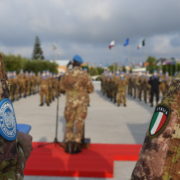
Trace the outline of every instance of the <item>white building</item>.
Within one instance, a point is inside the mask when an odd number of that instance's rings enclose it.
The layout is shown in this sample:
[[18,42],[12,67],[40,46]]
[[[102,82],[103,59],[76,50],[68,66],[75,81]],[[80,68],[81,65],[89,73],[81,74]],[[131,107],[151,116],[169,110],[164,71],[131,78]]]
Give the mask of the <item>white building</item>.
[[70,60],[69,60],[65,59],[67,60],[51,60],[51,62],[54,62],[58,64],[59,66],[58,67],[58,71],[59,73],[63,73],[66,72],[67,68],[67,64],[68,64]]

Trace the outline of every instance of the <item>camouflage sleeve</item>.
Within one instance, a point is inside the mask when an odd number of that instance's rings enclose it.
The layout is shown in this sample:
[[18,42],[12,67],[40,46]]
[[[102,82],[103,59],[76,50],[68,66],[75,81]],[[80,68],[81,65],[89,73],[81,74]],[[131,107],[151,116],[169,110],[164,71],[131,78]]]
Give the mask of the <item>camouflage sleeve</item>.
[[138,160],[131,177],[131,180],[180,180],[180,80],[176,79],[172,83],[167,93],[160,104],[156,107],[150,123],[140,155],[139,160]]
[[88,93],[92,93],[94,91],[94,87],[91,79],[88,75],[87,86],[87,91]]

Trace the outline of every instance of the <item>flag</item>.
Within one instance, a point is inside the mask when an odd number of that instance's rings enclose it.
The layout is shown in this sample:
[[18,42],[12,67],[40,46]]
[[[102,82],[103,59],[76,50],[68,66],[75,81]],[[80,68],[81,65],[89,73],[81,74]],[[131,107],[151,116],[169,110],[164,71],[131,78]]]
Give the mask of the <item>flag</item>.
[[110,49],[113,47],[115,47],[115,41],[113,41],[115,40],[111,41],[108,47]]
[[137,44],[137,49],[141,49],[142,47],[142,45],[140,43],[138,46]]
[[142,46],[145,46],[145,38],[142,42]]
[[128,46],[129,44],[129,38],[127,38],[124,43],[123,46]]
[[143,40],[138,44],[140,45],[137,45],[137,49],[140,49],[145,46],[145,39]]
[[152,136],[158,133],[167,123],[169,113],[169,109],[168,108],[161,105],[160,105],[158,106],[157,106],[154,113],[150,124],[149,131],[150,135]]

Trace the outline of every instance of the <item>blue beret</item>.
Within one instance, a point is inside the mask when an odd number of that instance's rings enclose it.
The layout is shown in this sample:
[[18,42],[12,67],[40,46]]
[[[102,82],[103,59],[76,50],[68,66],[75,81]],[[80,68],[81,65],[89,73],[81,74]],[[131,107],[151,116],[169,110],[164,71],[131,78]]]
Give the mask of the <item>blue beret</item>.
[[81,64],[83,63],[83,59],[80,57],[82,56],[76,55],[73,57],[73,61],[76,62],[77,62]]

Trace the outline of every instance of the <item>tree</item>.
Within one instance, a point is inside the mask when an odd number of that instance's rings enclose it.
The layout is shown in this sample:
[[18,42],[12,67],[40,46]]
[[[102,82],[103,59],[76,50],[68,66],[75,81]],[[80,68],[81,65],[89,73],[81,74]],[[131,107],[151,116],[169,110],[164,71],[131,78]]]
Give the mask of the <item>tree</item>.
[[146,61],[148,63],[147,68],[147,72],[148,70],[151,74],[152,73],[157,70],[158,70],[157,61],[155,57],[149,56]]
[[116,72],[119,68],[117,63],[113,63],[115,64],[112,64],[109,66],[108,67],[111,72]]
[[43,60],[44,58],[43,53],[43,49],[42,51],[40,40],[38,36],[36,36],[35,39],[34,47],[33,52],[32,59],[39,60]]

